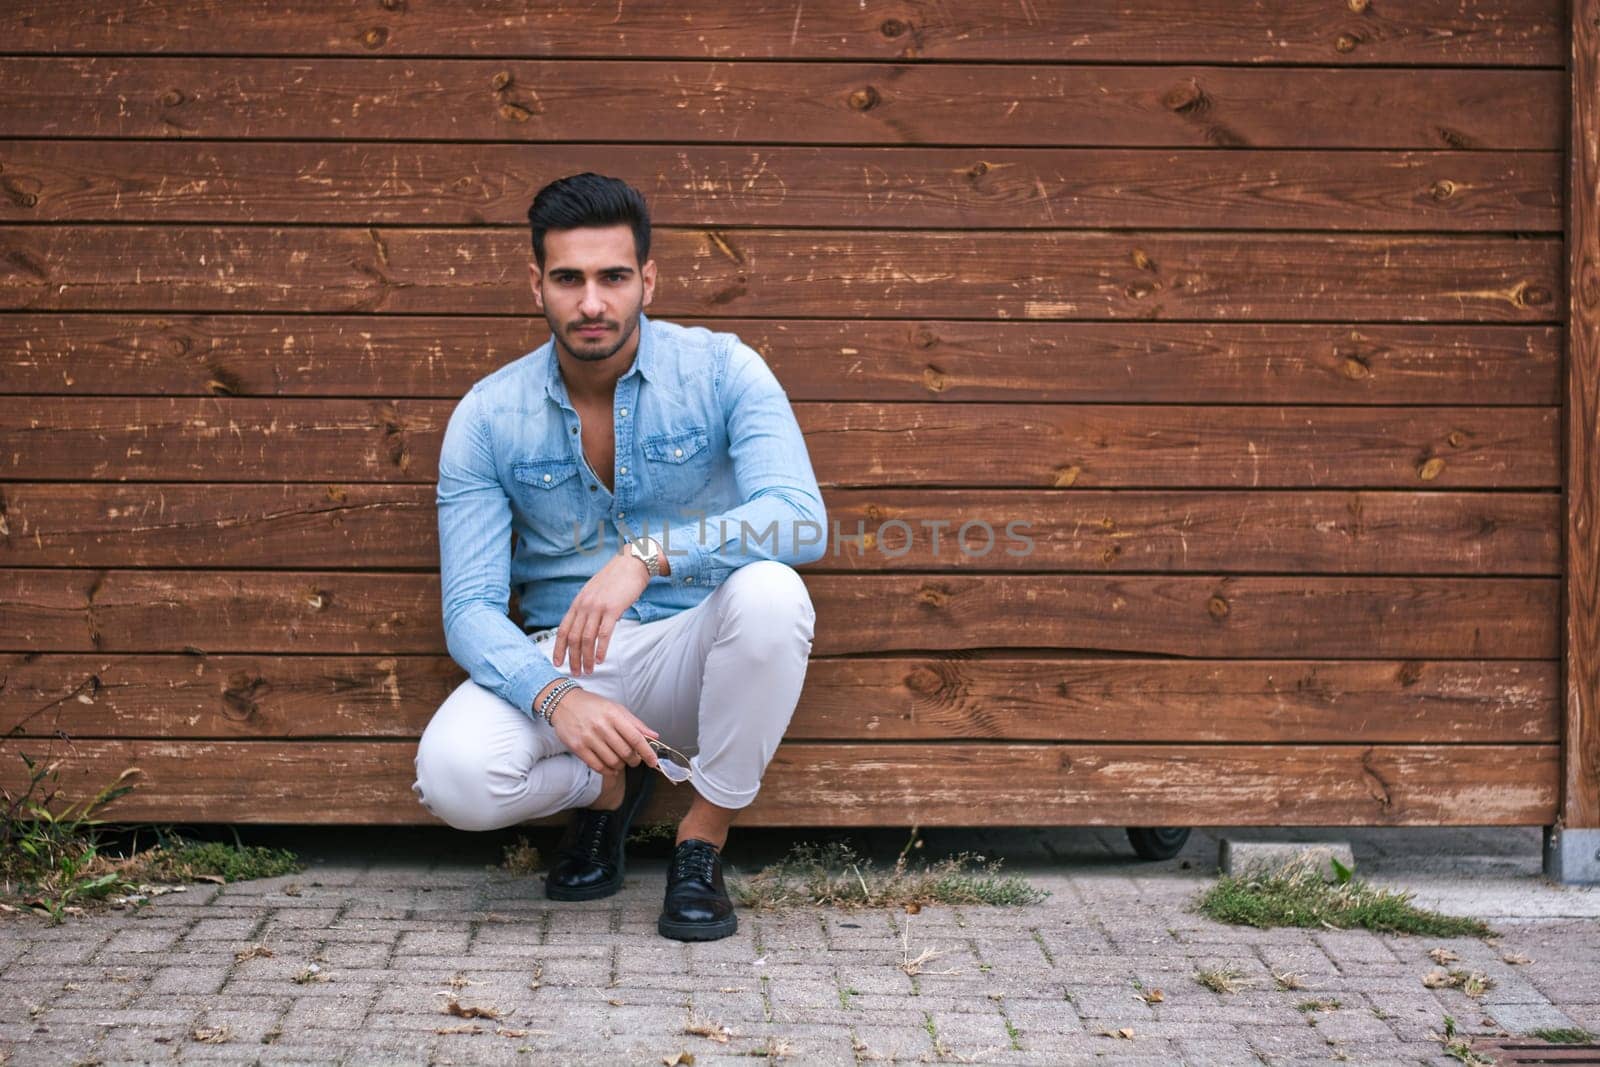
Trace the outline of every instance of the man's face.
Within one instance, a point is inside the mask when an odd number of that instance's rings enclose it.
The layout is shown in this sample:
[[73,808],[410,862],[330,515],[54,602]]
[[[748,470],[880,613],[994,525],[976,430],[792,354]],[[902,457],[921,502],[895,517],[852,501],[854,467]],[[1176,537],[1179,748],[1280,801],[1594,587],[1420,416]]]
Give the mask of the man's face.
[[545,238],[545,266],[542,272],[536,263],[530,264],[531,285],[537,302],[560,346],[583,362],[600,362],[618,353],[636,337],[641,310],[652,301],[655,278],[654,260],[638,266],[632,229],[625,225],[547,231]]

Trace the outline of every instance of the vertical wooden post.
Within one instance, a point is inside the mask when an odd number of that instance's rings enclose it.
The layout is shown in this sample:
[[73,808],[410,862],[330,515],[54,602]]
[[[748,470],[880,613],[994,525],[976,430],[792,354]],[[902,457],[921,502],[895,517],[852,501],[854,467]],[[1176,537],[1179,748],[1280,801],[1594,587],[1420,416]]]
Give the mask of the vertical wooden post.
[[1564,718],[1561,796],[1556,826],[1545,828],[1545,874],[1563,882],[1600,882],[1600,0],[1571,0],[1570,112],[1567,228],[1569,317],[1567,327],[1567,370],[1564,412],[1564,476],[1565,514],[1563,665]]

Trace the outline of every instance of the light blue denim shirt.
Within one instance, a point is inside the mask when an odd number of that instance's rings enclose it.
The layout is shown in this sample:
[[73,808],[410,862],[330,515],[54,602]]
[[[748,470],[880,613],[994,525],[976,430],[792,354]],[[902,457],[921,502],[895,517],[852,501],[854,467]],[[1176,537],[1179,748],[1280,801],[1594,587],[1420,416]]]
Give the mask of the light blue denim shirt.
[[[579,414],[570,402],[552,340],[478,381],[453,410],[441,448],[437,494],[444,627],[449,653],[475,682],[527,713],[537,692],[561,675],[527,634],[557,626],[581,588],[629,538],[650,535],[662,543],[672,574],[652,579],[624,617],[650,623],[696,605],[737,567],[764,558],[796,565],[820,559],[826,550],[827,516],[803,439],[784,390],[758,353],[733,335],[641,317],[635,363],[616,383],[612,412],[615,446],[614,493],[596,476],[583,455]],[[510,588],[519,590],[521,629],[507,612]]]

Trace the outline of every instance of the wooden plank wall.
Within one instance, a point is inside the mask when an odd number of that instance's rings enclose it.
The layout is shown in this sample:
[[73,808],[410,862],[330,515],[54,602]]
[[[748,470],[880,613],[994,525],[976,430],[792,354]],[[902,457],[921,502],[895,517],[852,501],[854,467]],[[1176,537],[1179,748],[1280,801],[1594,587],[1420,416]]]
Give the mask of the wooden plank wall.
[[[655,314],[736,331],[765,354],[794,400],[833,518],[876,536],[806,569],[819,617],[807,693],[746,824],[1548,824],[1557,810],[1560,772],[1561,425],[1568,29],[1560,0],[1071,3],[884,2],[619,5],[386,0],[337,12],[309,1],[128,5],[89,1],[0,8],[0,453],[0,776],[15,781],[18,750],[61,754],[75,783],[102,782],[132,763],[146,778],[118,809],[126,819],[406,823],[426,818],[408,791],[414,738],[463,673],[443,653],[432,489],[439,439],[454,401],[479,377],[545,340],[525,282],[527,202],[545,181],[587,168],[627,177],[652,200],[662,278]],[[950,532],[967,519],[1030,522],[1031,554],[952,552]],[[926,522],[951,521],[937,553]]]

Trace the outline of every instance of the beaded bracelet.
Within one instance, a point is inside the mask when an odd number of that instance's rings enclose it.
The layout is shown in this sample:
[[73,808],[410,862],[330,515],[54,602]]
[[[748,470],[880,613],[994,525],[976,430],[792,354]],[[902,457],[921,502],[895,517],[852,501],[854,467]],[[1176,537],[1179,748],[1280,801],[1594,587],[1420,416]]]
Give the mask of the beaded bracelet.
[[537,715],[553,728],[552,716],[556,706],[568,691],[578,688],[578,684],[570,678],[565,678],[556,684],[539,704],[535,711]]

